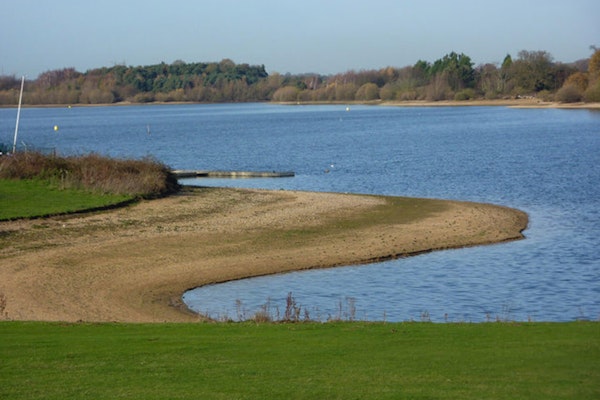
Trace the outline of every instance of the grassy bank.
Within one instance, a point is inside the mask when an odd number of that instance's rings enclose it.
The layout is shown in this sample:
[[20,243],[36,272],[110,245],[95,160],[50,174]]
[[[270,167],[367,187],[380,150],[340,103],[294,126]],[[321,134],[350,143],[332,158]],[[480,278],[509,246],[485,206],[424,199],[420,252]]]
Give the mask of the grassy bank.
[[49,156],[34,152],[27,152],[0,157],[0,220],[28,217],[36,217],[105,207],[142,197],[157,197],[176,191],[178,187],[176,179],[165,166],[153,160],[120,160],[92,154],[84,156],[65,157]]
[[530,323],[436,324],[425,323],[371,324],[367,323],[293,324],[78,324],[2,322],[0,326],[0,398],[15,399],[166,399],[246,399],[269,398],[304,399],[518,399],[596,399],[600,396],[600,324],[589,322],[565,323]]
[[14,180],[0,179],[0,221],[21,218],[39,217],[107,207],[129,201],[134,199],[135,196],[115,194],[101,194],[75,189],[59,189],[46,181],[38,180]]

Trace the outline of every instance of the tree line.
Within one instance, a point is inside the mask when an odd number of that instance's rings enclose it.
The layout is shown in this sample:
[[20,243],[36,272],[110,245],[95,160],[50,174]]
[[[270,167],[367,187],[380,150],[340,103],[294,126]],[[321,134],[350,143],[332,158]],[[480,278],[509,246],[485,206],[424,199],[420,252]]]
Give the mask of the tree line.
[[[494,99],[534,96],[546,101],[575,102],[600,102],[600,49],[592,47],[593,53],[590,58],[567,64],[554,61],[552,55],[544,51],[520,51],[515,58],[508,54],[501,63],[489,63],[475,66],[470,57],[462,53],[451,52],[432,62],[419,60],[413,65],[400,68],[388,67],[377,70],[349,71],[332,75],[267,73],[264,65],[237,64],[228,59],[209,63],[188,63],[181,61],[145,66],[131,66],[119,65],[88,70],[82,74],[71,67],[43,72],[35,80],[27,80],[23,97],[23,104],[108,104],[122,102],[140,103],[157,102],[198,102],[202,103],[272,101],[283,102],[411,101],[416,100],[439,101],[445,100]],[[13,105],[18,103],[20,80],[15,76],[0,76],[0,105]]]

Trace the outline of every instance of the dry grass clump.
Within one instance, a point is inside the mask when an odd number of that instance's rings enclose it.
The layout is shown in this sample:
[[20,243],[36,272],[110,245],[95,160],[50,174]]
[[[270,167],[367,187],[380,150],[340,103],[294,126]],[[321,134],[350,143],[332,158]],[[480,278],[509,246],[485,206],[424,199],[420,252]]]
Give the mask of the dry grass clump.
[[179,187],[177,180],[168,167],[161,163],[150,158],[145,158],[140,160],[118,159],[92,154],[80,156],[73,156],[65,157],[46,155],[36,152],[26,152],[0,157],[0,179],[37,179],[48,180],[62,189],[81,189],[99,193],[125,194],[143,197],[153,197],[162,196],[177,191]]

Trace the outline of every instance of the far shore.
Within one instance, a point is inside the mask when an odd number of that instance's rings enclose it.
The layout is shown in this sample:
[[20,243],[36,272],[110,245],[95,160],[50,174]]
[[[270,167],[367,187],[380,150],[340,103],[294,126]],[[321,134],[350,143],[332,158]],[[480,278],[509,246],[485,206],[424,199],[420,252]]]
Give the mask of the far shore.
[[[423,100],[405,101],[384,101],[380,100],[368,101],[345,101],[321,102],[317,101],[295,102],[264,102],[264,104],[297,105],[375,105],[405,107],[457,107],[480,106],[496,106],[516,108],[547,108],[570,109],[600,109],[600,102],[587,103],[585,102],[569,103],[553,102],[547,102],[534,97],[526,97],[522,98],[498,99],[477,99],[460,101],[454,100],[430,101]],[[106,107],[156,105],[181,105],[204,104],[226,104],[224,103],[206,103],[184,102],[159,102],[137,103],[126,101],[114,103],[90,104],[75,103],[77,104],[23,104],[22,107],[27,108],[53,108],[76,107]],[[18,105],[2,105],[0,108],[16,108]],[[234,104],[245,104],[243,103],[231,103]]]
[[0,319],[20,320],[117,322],[188,322],[202,319],[182,305],[181,296],[186,290],[207,284],[288,271],[362,264],[439,250],[497,243],[521,239],[528,223],[527,215],[519,210],[488,204],[428,199],[328,193],[185,187],[180,193],[166,198],[144,201],[124,208],[100,212],[37,219],[0,222],[0,295],[4,304]]
[[385,105],[407,107],[415,107],[422,106],[433,107],[437,106],[441,107],[462,106],[500,106],[514,108],[548,108],[571,109],[600,109],[600,103],[586,103],[582,102],[574,103],[546,102],[535,98],[525,98],[521,99],[484,100],[448,101],[440,101],[436,102],[420,101],[392,102],[385,102],[381,105]]

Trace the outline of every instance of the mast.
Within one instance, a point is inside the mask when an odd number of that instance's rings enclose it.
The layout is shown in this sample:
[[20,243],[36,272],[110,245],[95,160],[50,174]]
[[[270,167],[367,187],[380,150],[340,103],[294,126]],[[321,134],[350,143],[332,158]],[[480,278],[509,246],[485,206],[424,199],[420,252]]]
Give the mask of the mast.
[[21,86],[20,91],[17,114],[15,130],[13,144],[13,148],[12,153],[14,154],[16,151],[16,146],[18,133],[18,129],[20,116],[21,107],[22,99],[24,84],[24,76],[22,76]]

